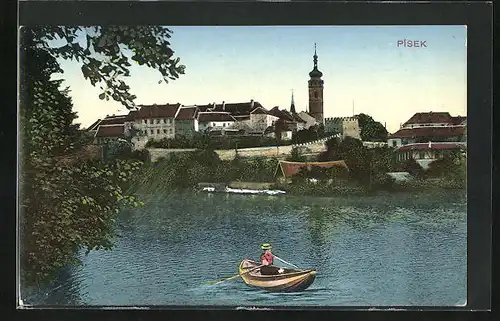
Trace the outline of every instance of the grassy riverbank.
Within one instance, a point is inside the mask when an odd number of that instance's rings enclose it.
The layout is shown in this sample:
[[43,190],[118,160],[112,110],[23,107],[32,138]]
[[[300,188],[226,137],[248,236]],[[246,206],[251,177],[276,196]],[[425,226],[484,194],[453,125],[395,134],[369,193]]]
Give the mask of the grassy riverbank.
[[[134,193],[145,194],[161,192],[166,193],[174,190],[185,189],[199,189],[198,184],[204,182],[222,184],[233,188],[254,189],[278,189],[283,190],[292,195],[326,196],[345,195],[368,195],[380,192],[411,192],[441,189],[465,189],[465,161],[448,157],[438,161],[427,172],[414,163],[399,164],[393,165],[391,151],[385,148],[370,151],[373,163],[367,166],[353,162],[353,158],[347,158],[349,171],[337,168],[323,169],[314,167],[310,170],[303,170],[285,182],[278,166],[278,160],[274,158],[258,157],[244,158],[238,157],[231,161],[221,160],[213,150],[200,150],[179,154],[167,159],[161,159],[155,162],[146,162],[140,172],[133,181],[130,187]],[[414,179],[407,182],[397,182],[385,173],[402,170],[410,172]],[[290,155],[289,160],[301,160],[302,156],[295,151]]]

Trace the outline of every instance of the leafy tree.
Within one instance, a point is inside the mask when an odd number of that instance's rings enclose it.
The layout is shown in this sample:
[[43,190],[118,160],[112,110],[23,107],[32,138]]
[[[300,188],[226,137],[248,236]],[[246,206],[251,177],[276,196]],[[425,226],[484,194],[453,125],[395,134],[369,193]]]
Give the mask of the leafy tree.
[[[185,66],[180,64],[180,59],[175,57],[169,41],[173,32],[166,27],[158,26],[42,26],[38,27],[22,28],[23,48],[36,47],[45,54],[56,58],[80,62],[83,75],[94,86],[99,85],[102,90],[98,98],[107,100],[112,99],[121,103],[127,107],[133,107],[136,96],[131,94],[130,88],[123,79],[130,76],[129,66],[134,63],[152,68],[159,71],[163,78],[158,82],[166,82],[176,79],[185,72]],[[49,73],[59,72],[53,69]],[[58,68],[56,61],[53,65]]]
[[80,250],[107,249],[111,248],[115,215],[122,206],[137,206],[141,204],[135,197],[126,193],[125,189],[140,166],[140,162],[112,157],[105,162],[87,161],[83,158],[74,164],[61,161],[88,143],[88,138],[79,131],[79,126],[73,123],[77,115],[73,111],[68,89],[60,89],[61,80],[54,80],[54,76],[62,72],[57,59],[73,60],[80,63],[83,76],[94,86],[100,85],[102,91],[99,97],[107,100],[111,98],[129,108],[134,105],[135,96],[130,93],[130,88],[123,79],[130,75],[129,68],[133,62],[153,68],[159,71],[165,81],[172,80],[184,73],[184,68],[175,57],[168,41],[171,33],[167,28],[146,26],[134,27],[84,27],[45,26],[31,28],[23,27],[20,31],[21,40],[20,57],[20,133],[22,141],[21,169],[20,173],[21,201],[20,231],[21,235],[21,272],[28,282],[43,281],[54,275],[60,268],[72,262],[77,262],[76,255]]
[[384,125],[379,122],[377,122],[370,116],[363,113],[356,115],[359,125],[361,133],[360,134],[362,141],[387,141],[388,133]]
[[303,156],[301,150],[297,147],[293,147],[290,154],[286,159],[287,161],[298,162],[302,162],[306,160],[306,157]]
[[417,177],[421,177],[423,175],[424,171],[423,169],[417,162],[414,158],[410,158],[405,162],[403,166],[403,170],[409,173],[413,176]]

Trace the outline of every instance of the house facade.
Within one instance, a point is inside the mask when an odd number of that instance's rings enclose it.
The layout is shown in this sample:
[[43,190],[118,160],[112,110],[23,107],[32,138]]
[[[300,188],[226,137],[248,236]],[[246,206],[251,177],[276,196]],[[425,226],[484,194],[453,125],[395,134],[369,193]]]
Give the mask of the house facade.
[[404,162],[413,159],[423,168],[427,169],[430,163],[443,157],[446,153],[455,152],[460,152],[465,153],[467,147],[465,142],[436,142],[438,143],[429,142],[427,143],[414,143],[401,146],[395,149],[397,161]]
[[361,134],[359,123],[357,117],[329,117],[325,119],[325,132],[330,133],[336,133],[340,134],[341,139],[345,139],[347,137],[351,137],[357,139],[361,139],[360,132]]
[[411,117],[408,121],[404,123],[398,131],[390,135],[387,142],[389,147],[398,148],[402,146],[410,144],[434,142],[466,142],[466,127],[467,121],[466,117],[460,116],[453,117],[447,112],[428,112],[424,113],[417,113]]
[[159,140],[164,138],[175,139],[175,117],[181,104],[173,104],[159,105],[153,104],[155,105],[141,105],[139,110],[135,113],[133,122],[135,129],[139,131],[139,134],[147,140],[152,139]]
[[174,132],[176,137],[192,138],[199,129],[197,116],[198,116],[199,111],[198,107],[194,106],[183,106],[179,108],[175,117],[175,123]]
[[264,133],[267,128],[273,125],[275,121],[279,119],[279,118],[273,115],[268,111],[262,107],[258,107],[251,111],[250,115],[249,124],[250,128],[255,132],[260,132]]
[[466,137],[467,118],[462,116],[452,116],[447,112],[426,112],[422,113],[417,113],[404,123],[398,131],[388,137],[388,146],[394,148],[397,160],[403,162],[414,158],[423,168],[427,168],[431,162],[441,158],[447,153],[452,152],[459,152],[466,153],[467,146]]
[[230,127],[237,121],[229,112],[215,111],[206,111],[204,112],[199,112],[197,117],[198,129],[199,132],[206,133],[210,132],[212,130],[220,130],[225,128]]

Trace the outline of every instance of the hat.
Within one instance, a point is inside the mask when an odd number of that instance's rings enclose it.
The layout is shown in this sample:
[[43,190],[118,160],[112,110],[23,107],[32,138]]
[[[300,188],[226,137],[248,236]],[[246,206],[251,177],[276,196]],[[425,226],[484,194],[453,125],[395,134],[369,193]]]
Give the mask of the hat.
[[262,245],[261,243],[261,249],[264,250],[271,250],[272,248],[271,244],[267,243],[263,243]]

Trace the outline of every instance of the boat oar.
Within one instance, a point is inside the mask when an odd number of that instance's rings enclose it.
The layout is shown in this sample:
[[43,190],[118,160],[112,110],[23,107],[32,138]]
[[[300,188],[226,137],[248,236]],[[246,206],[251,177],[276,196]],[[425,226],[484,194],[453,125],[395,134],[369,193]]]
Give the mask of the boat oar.
[[295,265],[285,261],[286,260],[284,260],[280,258],[275,255],[274,254],[274,258],[275,258],[284,263],[294,267],[298,269],[300,269],[299,267]]
[[239,277],[244,274],[248,273],[261,267],[265,265],[259,265],[259,266],[252,268],[240,274],[240,273],[221,280],[209,282],[205,283],[208,285],[213,285],[221,283],[235,278]]

